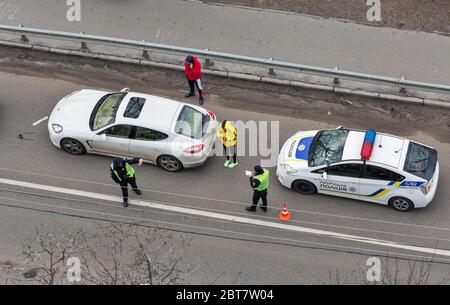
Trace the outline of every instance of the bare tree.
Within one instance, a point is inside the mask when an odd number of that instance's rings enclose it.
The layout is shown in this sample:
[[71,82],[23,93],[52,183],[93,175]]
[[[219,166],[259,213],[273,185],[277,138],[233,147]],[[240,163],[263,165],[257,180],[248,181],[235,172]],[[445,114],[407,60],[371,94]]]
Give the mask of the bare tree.
[[61,284],[65,281],[66,262],[68,258],[81,252],[80,244],[82,231],[78,231],[73,233],[64,233],[60,234],[52,233],[43,233],[41,229],[36,228],[33,234],[24,241],[22,257],[16,262],[7,261],[7,264],[1,264],[1,268],[4,278],[5,284],[10,283],[23,283],[28,282],[48,285]]
[[[321,280],[321,283],[325,284],[340,285],[350,284],[383,285],[430,285],[431,273],[434,261],[432,257],[426,260],[408,260],[386,256],[380,259],[381,264],[379,281],[369,281],[367,277],[367,266],[361,266],[358,262],[357,264],[358,268],[353,270],[349,273],[345,274],[342,270],[337,269],[333,271],[330,269],[328,273],[328,279],[325,281]],[[449,274],[448,274],[438,282],[442,284],[449,284]]]
[[57,234],[53,233],[45,233],[41,230],[36,229],[35,233],[24,242],[23,258],[17,263],[0,264],[0,268],[9,276],[4,283],[19,283],[26,282],[49,285],[69,283],[67,277],[67,259],[72,256],[80,259],[81,267],[81,284],[115,285],[132,284],[156,284],[160,285],[188,283],[188,279],[199,267],[201,263],[197,260],[188,264],[185,260],[185,253],[191,244],[182,237],[175,238],[172,233],[158,229],[149,229],[134,225],[127,225],[108,223],[108,225],[98,225],[95,233],[88,234],[82,230],[70,233]]
[[363,283],[370,285],[376,284],[389,285],[425,285],[429,284],[431,271],[433,263],[433,256],[427,260],[417,261],[419,260],[404,260],[396,257],[392,258],[389,256],[381,259],[381,274],[379,282],[374,282],[368,281],[366,277],[363,277]]

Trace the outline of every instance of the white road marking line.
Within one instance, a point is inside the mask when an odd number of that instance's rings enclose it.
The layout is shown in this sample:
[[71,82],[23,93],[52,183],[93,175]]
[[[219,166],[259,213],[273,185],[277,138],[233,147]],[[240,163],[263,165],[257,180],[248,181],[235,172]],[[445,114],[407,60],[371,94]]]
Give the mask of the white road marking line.
[[[129,200],[130,204],[148,207],[163,210],[223,220],[239,223],[250,224],[266,227],[287,230],[302,233],[308,233],[346,240],[388,247],[425,253],[450,257],[450,251],[438,249],[402,244],[396,242],[381,240],[359,236],[309,228],[261,220],[224,214],[168,205],[145,201],[135,200]],[[17,186],[65,194],[115,202],[123,202],[121,197],[72,189],[32,183],[21,181],[0,178],[0,183]]]
[[41,119],[37,121],[32,124],[33,126],[34,127],[47,120],[48,118],[48,116],[46,116]]
[[[399,226],[405,226],[424,229],[450,231],[450,228],[435,226],[413,224],[411,223],[400,223],[396,222],[377,219],[365,218],[344,215],[325,213],[306,210],[303,209],[299,210],[294,209],[290,209],[291,211],[301,213],[324,216],[325,217],[334,217],[338,218],[354,220],[358,221],[380,223]],[[1,170],[18,173],[25,173],[30,175],[47,177],[61,179],[65,180],[91,184],[101,185],[109,187],[117,187],[112,184],[102,183],[86,180],[75,179],[67,177],[51,175],[42,173],[30,172],[27,171],[0,167],[0,171]],[[205,200],[236,204],[247,205],[249,202],[243,202],[221,199],[184,194],[170,192],[158,191],[154,189],[150,189],[146,188],[140,190],[161,194],[175,196]],[[349,229],[361,229],[359,228],[346,228]],[[320,225],[326,225],[322,224],[318,223]],[[181,92],[185,91],[179,90]]]

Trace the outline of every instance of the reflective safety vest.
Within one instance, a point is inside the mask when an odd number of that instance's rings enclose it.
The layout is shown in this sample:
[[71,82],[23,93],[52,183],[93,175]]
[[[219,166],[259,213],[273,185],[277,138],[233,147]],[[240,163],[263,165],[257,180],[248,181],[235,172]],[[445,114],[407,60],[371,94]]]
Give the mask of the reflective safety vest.
[[219,128],[217,132],[217,136],[221,139],[222,142],[226,147],[235,146],[237,142],[237,132],[235,127],[228,121],[227,121],[223,130],[223,128]]
[[268,189],[269,185],[269,172],[267,169],[263,169],[264,171],[263,173],[252,178],[255,179],[256,179],[260,181],[260,184],[257,186],[259,187],[254,188],[254,190],[259,191],[263,191]]
[[[129,164],[126,161],[125,163],[125,167],[126,173],[129,178],[133,178],[135,175],[135,171],[133,167]],[[111,169],[114,174],[121,183],[122,180],[119,175],[117,171],[113,168],[113,164],[111,164]]]

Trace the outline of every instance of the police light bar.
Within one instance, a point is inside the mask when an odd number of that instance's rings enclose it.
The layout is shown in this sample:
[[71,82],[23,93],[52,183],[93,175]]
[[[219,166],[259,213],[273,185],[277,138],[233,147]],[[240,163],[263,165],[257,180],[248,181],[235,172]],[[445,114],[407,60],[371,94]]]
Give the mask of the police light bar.
[[375,140],[376,135],[376,131],[372,129],[368,130],[367,131],[365,134],[364,140],[361,151],[361,156],[362,160],[369,160],[370,157],[372,152]]

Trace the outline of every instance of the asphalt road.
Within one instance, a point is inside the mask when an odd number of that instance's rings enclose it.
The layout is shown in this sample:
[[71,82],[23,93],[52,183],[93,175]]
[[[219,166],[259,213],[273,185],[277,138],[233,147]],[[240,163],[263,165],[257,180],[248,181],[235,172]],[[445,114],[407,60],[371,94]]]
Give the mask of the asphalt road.
[[[270,121],[280,122],[279,144],[284,142],[294,131],[331,127],[342,124],[348,127],[364,129],[375,126],[378,130],[412,138],[436,147],[439,151],[441,170],[438,192],[432,204],[427,208],[406,213],[399,213],[385,206],[319,195],[306,197],[283,188],[275,178],[275,168],[271,168],[271,184],[268,213],[248,214],[244,209],[252,196],[244,171],[259,163],[260,157],[239,157],[240,166],[232,170],[223,168],[223,158],[213,157],[202,167],[177,173],[169,173],[148,164],[137,170],[139,185],[144,191],[143,200],[161,203],[169,207],[182,207],[280,223],[276,216],[285,200],[294,214],[290,225],[310,229],[316,229],[415,246],[449,250],[450,246],[448,221],[450,217],[449,144],[448,114],[438,109],[398,106],[380,101],[374,106],[370,106],[373,101],[349,97],[352,108],[335,103],[342,98],[334,96],[331,104],[321,92],[302,92],[303,96],[292,96],[289,91],[262,90],[245,84],[238,85],[211,78],[207,80],[207,108],[215,112],[219,119]],[[339,272],[341,280],[350,283],[361,282],[365,277],[366,260],[370,257],[388,255],[405,259],[431,259],[431,254],[352,240],[345,240],[325,235],[298,232],[230,221],[219,221],[213,218],[139,206],[123,209],[119,203],[33,189],[0,183],[0,261],[18,259],[24,239],[38,226],[50,231],[70,231],[81,227],[93,232],[101,219],[119,222],[136,222],[144,226],[154,226],[175,230],[173,234],[192,240],[191,247],[184,257],[189,261],[202,260],[202,268],[190,278],[191,283],[262,284],[334,283],[329,273]],[[32,123],[49,114],[58,100],[72,91],[82,88],[101,88],[112,90],[129,87],[135,90],[182,100],[185,87],[182,73],[138,68],[14,50],[2,50],[0,73],[0,177],[15,180],[118,196],[121,192],[110,180],[108,168],[112,158],[92,155],[71,156],[54,147],[49,140],[45,122],[33,128]],[[450,272],[450,257],[436,255],[432,268],[431,282],[440,283]],[[417,127],[418,116],[433,118]],[[401,272],[407,272],[408,261],[401,260]],[[382,111],[383,107],[392,108],[390,112]]]
[[195,1],[175,0],[131,0],[125,1],[97,0],[81,1],[81,21],[69,22],[66,17],[68,8],[65,0],[1,0],[0,5],[0,23],[36,27],[55,30],[78,32],[149,41],[153,42],[220,51],[306,64],[397,77],[406,76],[408,79],[447,84],[450,73],[450,64],[447,57],[450,52],[450,38],[444,35],[365,26],[348,22],[287,13],[207,4]]

